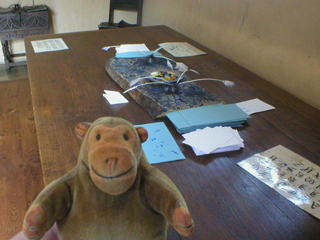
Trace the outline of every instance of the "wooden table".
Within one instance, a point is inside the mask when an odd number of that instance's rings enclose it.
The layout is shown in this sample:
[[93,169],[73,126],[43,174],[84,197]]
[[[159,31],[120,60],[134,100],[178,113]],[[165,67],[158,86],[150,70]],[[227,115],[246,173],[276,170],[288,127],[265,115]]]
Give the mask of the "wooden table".
[[[320,221],[302,210],[238,166],[238,162],[280,144],[290,149],[320,166],[320,111],[310,106],[284,91],[205,47],[165,26],[146,27],[27,37],[25,41],[28,61],[28,68],[42,165],[45,184],[61,176],[76,165],[80,142],[74,134],[74,126],[81,121],[93,121],[99,117],[108,115],[122,117],[136,124],[155,122],[135,101],[128,96],[130,103],[123,106],[109,105],[102,95],[104,89],[122,91],[106,72],[104,66],[108,59],[114,56],[114,50],[102,51],[101,47],[129,43],[144,43],[151,49],[156,49],[159,43],[171,41],[186,41],[209,54],[205,55],[178,59],[199,72],[202,77],[207,77],[233,80],[237,85],[233,88],[228,88],[219,83],[203,82],[199,84],[229,103],[258,98],[276,107],[274,110],[252,115],[245,127],[238,129],[245,142],[245,149],[238,151],[196,157],[189,146],[182,144],[183,138],[175,129],[168,119],[162,119],[173,135],[187,159],[182,161],[154,165],[169,176],[176,184],[184,196],[195,221],[196,231],[188,239],[201,240],[261,239],[320,239]],[[30,41],[50,38],[62,38],[68,46],[70,50],[34,54]],[[170,228],[168,239],[187,239],[180,236]]]

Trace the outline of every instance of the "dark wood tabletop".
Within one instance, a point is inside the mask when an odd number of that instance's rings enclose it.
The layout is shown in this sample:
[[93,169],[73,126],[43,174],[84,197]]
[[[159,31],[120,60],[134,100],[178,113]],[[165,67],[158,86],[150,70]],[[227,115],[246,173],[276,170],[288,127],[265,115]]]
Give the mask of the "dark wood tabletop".
[[[184,196],[194,220],[196,228],[194,233],[188,238],[181,237],[173,229],[169,230],[168,239],[214,240],[249,239],[279,239],[283,240],[300,239],[320,239],[320,220],[302,210],[237,165],[241,161],[280,144],[301,155],[316,164],[320,166],[320,111],[314,108],[256,75],[185,36],[165,26],[156,26],[83,32],[27,37],[25,41],[28,64],[28,69],[42,166],[45,185],[67,172],[76,165],[81,142],[75,137],[74,130],[77,123],[83,121],[92,121],[103,116],[115,116],[124,118],[135,124],[144,124],[163,120],[186,157],[186,160],[155,165],[172,179]],[[201,156],[197,157],[189,146],[182,144],[183,138],[167,118],[153,120],[129,95],[125,96],[131,102],[125,105],[110,105],[102,96],[104,90],[124,91],[107,75],[104,67],[107,61],[116,54],[114,50],[102,51],[102,47],[122,44],[145,43],[149,49],[156,49],[162,42],[187,42],[208,53],[205,55],[175,59],[200,72],[201,77],[233,80],[237,86],[229,89],[220,83],[210,82],[198,82],[201,86],[229,103],[233,103],[258,98],[274,106],[277,109],[252,115],[245,125],[238,130],[245,143],[244,149],[238,151]],[[70,49],[68,50],[35,54],[30,41],[61,37]]]

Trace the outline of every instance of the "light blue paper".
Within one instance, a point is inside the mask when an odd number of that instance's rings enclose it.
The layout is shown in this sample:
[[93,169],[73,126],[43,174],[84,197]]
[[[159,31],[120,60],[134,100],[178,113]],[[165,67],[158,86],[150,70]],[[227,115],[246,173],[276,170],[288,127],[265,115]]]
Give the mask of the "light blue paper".
[[163,55],[157,52],[156,53],[153,51],[137,51],[135,52],[126,52],[116,53],[115,57],[118,58],[132,58],[147,57],[152,55],[153,53],[155,56],[159,56]]
[[167,116],[174,125],[179,133],[184,133],[204,128],[208,126],[212,127],[219,126],[226,126],[235,127],[242,126],[250,116],[244,112],[235,104],[213,104],[215,105],[210,105],[171,112],[166,114]]
[[142,144],[143,149],[147,157],[148,161],[152,164],[181,160],[184,160],[185,158],[179,147],[169,131],[166,126],[163,122],[154,123],[141,125],[138,126],[144,127],[148,132],[149,136],[146,142]]
[[173,111],[175,112],[166,113],[166,115],[175,126],[176,128],[180,129],[184,129],[190,127],[190,124],[183,118],[182,117],[179,111]]
[[213,122],[218,123],[222,123],[228,121],[237,121],[247,117],[247,114],[246,114],[238,107],[234,104],[222,105],[224,104],[217,104],[213,105],[209,105],[201,107],[193,108],[180,111],[181,116],[192,126],[192,125],[201,124],[201,125],[205,124],[209,124]]

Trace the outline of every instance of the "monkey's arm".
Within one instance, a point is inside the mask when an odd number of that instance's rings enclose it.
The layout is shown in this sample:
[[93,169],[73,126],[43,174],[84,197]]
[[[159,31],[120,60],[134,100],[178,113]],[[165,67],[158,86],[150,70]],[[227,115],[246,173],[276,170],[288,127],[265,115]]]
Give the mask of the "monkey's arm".
[[72,204],[72,188],[74,176],[76,172],[76,168],[75,168],[64,176],[56,180],[51,183],[41,191],[30,207],[25,216],[23,224],[23,231],[28,239],[37,240],[41,238],[53,225],[56,221],[63,218],[68,212]]
[[188,209],[185,201],[183,197],[178,189],[172,181],[163,173],[159,170],[150,165],[151,166],[145,165],[143,177],[145,178],[144,183],[144,189],[146,197],[148,202],[154,210],[162,214],[167,220],[181,235],[186,236],[190,235],[194,229],[194,224],[190,213]]

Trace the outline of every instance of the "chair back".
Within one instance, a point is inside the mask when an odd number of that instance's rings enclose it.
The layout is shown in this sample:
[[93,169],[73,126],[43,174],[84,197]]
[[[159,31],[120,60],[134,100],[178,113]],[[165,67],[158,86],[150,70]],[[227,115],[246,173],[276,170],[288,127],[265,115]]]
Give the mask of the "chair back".
[[136,25],[139,26],[141,25],[142,15],[142,8],[143,0],[110,0],[109,20],[109,23],[113,24],[114,22],[114,11],[117,10],[133,11],[137,11],[137,21]]

